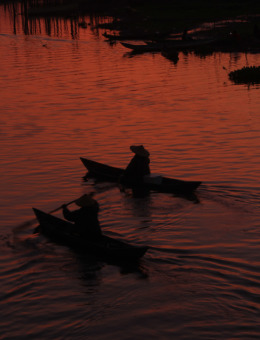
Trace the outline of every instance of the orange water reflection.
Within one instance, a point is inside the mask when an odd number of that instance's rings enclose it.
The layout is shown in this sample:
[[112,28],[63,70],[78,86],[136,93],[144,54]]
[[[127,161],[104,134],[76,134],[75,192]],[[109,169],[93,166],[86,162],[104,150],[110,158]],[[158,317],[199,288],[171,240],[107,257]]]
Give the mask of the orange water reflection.
[[[17,30],[21,34],[11,35],[10,17],[2,15],[0,30],[1,47],[0,56],[2,61],[0,86],[1,96],[2,156],[5,167],[2,171],[7,184],[12,187],[13,159],[17,160],[19,176],[30,179],[41,192],[41,180],[55,182],[57,173],[73,178],[72,183],[76,183],[85,170],[79,160],[80,155],[113,165],[125,167],[132,155],[128,146],[137,143],[144,144],[151,152],[151,168],[153,172],[165,174],[177,178],[200,180],[217,184],[244,187],[259,186],[259,161],[258,152],[260,145],[259,133],[260,125],[258,112],[260,105],[258,85],[248,88],[243,85],[233,85],[228,78],[227,71],[249,64],[259,64],[259,55],[229,54],[218,53],[201,58],[193,54],[180,53],[178,63],[174,64],[159,54],[146,54],[129,57],[125,48],[119,44],[112,47],[103,40],[101,30],[98,39],[96,33],[91,30],[90,19],[86,18],[88,24],[87,29],[79,28],[78,40],[73,40],[68,33],[68,21],[58,20],[59,31],[52,22],[50,36],[43,34],[22,36],[22,27],[17,22]],[[45,25],[44,20],[38,18],[37,25]],[[58,186],[64,186],[63,180]]]
[[[230,71],[248,64],[259,65],[259,55],[216,54],[202,58],[196,55],[180,53],[178,63],[173,63],[159,53],[130,56],[121,44],[111,46],[104,41],[101,33],[92,32],[90,24],[87,29],[79,28],[75,40],[71,35],[69,22],[60,20],[47,33],[43,19],[34,23],[42,32],[24,35],[21,23],[16,21],[16,36],[13,32],[13,22],[1,11],[0,32],[0,86],[1,196],[0,200],[1,226],[1,250],[0,273],[2,286],[1,308],[6,311],[0,323],[8,332],[9,337],[28,334],[35,338],[57,338],[57,334],[77,334],[79,339],[94,334],[93,338],[124,337],[127,328],[133,338],[184,338],[217,338],[227,334],[231,337],[247,337],[253,324],[253,337],[259,337],[259,216],[260,212],[259,197],[259,149],[260,145],[259,86],[238,86],[231,83],[223,66]],[[92,190],[100,204],[100,220],[104,233],[139,245],[146,244],[151,246],[141,265],[149,272],[149,280],[137,280],[133,274],[120,276],[117,267],[79,259],[65,247],[59,247],[38,236],[32,235],[33,227],[15,233],[13,226],[32,219],[32,206],[49,211]],[[166,174],[176,178],[202,180],[203,184],[197,192],[200,203],[172,195],[155,193],[136,199],[130,191],[120,192],[116,185],[82,181],[86,171],[78,157],[85,157],[124,168],[132,156],[128,145],[142,143],[151,152],[151,168],[153,172]]]

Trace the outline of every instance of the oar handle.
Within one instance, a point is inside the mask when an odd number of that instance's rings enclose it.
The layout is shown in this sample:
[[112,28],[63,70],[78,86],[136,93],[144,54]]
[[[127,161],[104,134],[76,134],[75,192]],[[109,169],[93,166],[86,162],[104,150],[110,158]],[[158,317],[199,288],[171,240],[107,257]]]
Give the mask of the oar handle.
[[71,204],[77,201],[77,199],[74,200],[62,205],[59,207],[49,212],[49,214],[56,212],[61,209],[62,209],[62,208],[65,204],[66,206]]
[[[27,227],[28,227],[37,222],[37,218],[35,218],[31,220],[23,223],[19,225],[12,230],[16,231],[22,230]],[[56,212],[61,209],[64,205],[64,204],[55,209],[49,212],[49,214]],[[75,199],[71,201],[65,204],[65,205],[69,205],[77,201],[79,199]]]

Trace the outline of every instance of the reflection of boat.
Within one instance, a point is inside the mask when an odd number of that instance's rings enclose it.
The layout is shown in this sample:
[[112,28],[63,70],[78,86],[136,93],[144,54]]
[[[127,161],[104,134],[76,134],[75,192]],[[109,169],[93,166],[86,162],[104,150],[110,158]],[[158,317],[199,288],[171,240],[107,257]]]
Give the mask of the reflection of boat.
[[195,40],[186,41],[178,40],[166,40],[163,42],[151,42],[144,44],[140,45],[121,42],[122,45],[127,48],[137,52],[153,52],[167,50],[177,50],[192,49],[204,46],[207,46],[212,44],[218,40],[214,39],[197,39]]
[[[142,185],[144,188],[160,192],[177,193],[183,194],[192,192],[202,183],[199,181],[187,181],[169,178],[157,175],[151,175],[146,177],[145,181]],[[81,158],[81,160],[88,171],[88,177],[94,177],[113,182],[119,182],[120,178],[124,174],[124,169],[114,167],[84,158]],[[128,184],[124,182],[124,185],[128,185]],[[132,186],[129,182],[130,188]]]
[[111,258],[119,261],[128,260],[137,260],[144,255],[148,248],[145,246],[135,246],[107,236],[103,235],[98,240],[94,241],[84,239],[79,235],[73,232],[74,226],[73,224],[57,217],[46,213],[34,208],[33,209],[40,225],[40,232],[52,240],[60,244],[66,245],[77,251],[89,253],[106,258]]

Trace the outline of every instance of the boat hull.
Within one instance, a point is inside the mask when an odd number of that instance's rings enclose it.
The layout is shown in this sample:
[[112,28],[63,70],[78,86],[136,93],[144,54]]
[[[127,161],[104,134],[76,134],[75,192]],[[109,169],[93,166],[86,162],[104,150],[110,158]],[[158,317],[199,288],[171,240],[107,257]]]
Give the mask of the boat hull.
[[[196,190],[201,183],[200,181],[187,181],[160,176],[160,181],[153,181],[151,175],[151,181],[140,185],[146,189],[160,192],[173,193],[184,194],[191,193]],[[124,169],[114,167],[107,165],[81,157],[80,159],[88,171],[88,176],[93,177],[104,180],[114,182],[119,182],[121,177],[124,173]],[[134,186],[130,183],[125,183],[124,181],[124,185],[130,187]]]
[[33,210],[39,223],[39,231],[51,240],[59,244],[65,245],[81,253],[90,253],[103,258],[121,261],[132,261],[140,259],[146,252],[148,248],[147,246],[135,246],[119,240],[103,235],[97,240],[86,240],[73,231],[74,225],[71,223],[52,215],[46,213],[33,207]]
[[219,41],[216,39],[199,39],[197,40],[186,41],[178,40],[166,40],[162,42],[148,42],[145,44],[133,44],[129,43],[121,42],[122,46],[132,50],[134,52],[158,52],[171,50],[179,51],[189,49],[195,49],[200,47],[209,46],[215,46],[213,45]]

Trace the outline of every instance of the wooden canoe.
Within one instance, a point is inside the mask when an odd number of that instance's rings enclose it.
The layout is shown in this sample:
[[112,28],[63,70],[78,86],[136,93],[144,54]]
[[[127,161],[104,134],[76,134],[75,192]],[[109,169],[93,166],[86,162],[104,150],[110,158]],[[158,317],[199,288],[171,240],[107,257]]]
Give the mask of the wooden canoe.
[[[152,175],[147,178],[146,183],[143,183],[144,188],[151,190],[160,192],[173,193],[183,194],[192,193],[201,183],[201,181],[188,181],[176,179],[172,179],[167,177],[161,176]],[[124,174],[124,169],[116,167],[111,166],[81,157],[80,159],[88,171],[88,176],[91,177],[112,182],[120,182],[120,177]],[[131,186],[130,182],[128,186]],[[124,183],[124,185],[128,183]]]
[[158,33],[146,32],[140,31],[138,32],[123,32],[116,34],[110,34],[106,32],[103,35],[105,38],[111,41],[115,41],[132,40],[153,40],[164,39],[168,37],[169,35],[169,33],[162,33],[156,32]]
[[133,44],[129,43],[121,42],[122,45],[127,48],[132,50],[134,52],[158,52],[166,50],[174,50],[179,51],[189,49],[197,49],[195,48],[211,45],[215,46],[213,45],[219,40],[215,39],[198,39],[194,40],[187,41],[177,40],[166,40],[162,42],[148,42],[145,44]]
[[163,43],[156,43],[138,44],[133,44],[129,43],[121,42],[122,46],[126,47],[126,48],[130,49],[134,52],[142,53],[145,52],[160,52],[163,48]]
[[135,261],[142,257],[149,248],[146,246],[135,246],[119,240],[103,235],[97,240],[88,240],[77,234],[73,230],[75,226],[71,223],[35,208],[33,210],[39,223],[38,231],[51,240],[59,244],[65,245],[81,253],[83,252],[93,254],[103,258],[121,261]]

